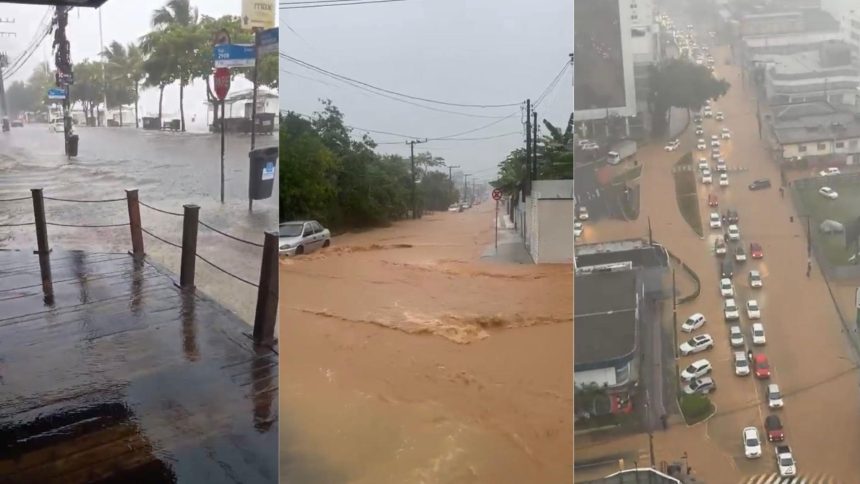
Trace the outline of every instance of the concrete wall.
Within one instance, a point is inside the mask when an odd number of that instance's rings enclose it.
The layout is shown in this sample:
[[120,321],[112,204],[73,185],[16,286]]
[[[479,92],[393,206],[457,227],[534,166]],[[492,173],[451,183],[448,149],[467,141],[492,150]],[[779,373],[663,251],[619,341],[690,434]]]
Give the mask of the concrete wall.
[[537,250],[533,252],[534,260],[538,263],[573,263],[574,238],[573,234],[574,206],[573,200],[555,199],[537,200],[537,237],[536,244]]

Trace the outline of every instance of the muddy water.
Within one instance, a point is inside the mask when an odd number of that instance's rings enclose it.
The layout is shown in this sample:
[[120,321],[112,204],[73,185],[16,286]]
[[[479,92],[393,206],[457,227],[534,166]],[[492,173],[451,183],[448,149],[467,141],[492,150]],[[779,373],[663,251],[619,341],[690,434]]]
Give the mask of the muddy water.
[[281,402],[286,421],[281,434],[282,480],[293,483],[332,482],[377,483],[570,482],[572,446],[572,276],[570,266],[528,266],[482,261],[479,256],[492,241],[493,206],[489,202],[462,213],[440,213],[377,230],[335,238],[329,250],[281,262]]
[[[76,199],[105,199],[124,198],[126,189],[137,188],[142,202],[167,211],[181,213],[183,204],[200,205],[200,220],[239,237],[261,243],[263,230],[276,227],[277,219],[277,186],[271,199],[254,202],[254,211],[249,214],[247,202],[249,137],[229,136],[225,144],[225,204],[220,204],[220,139],[219,135],[150,132],[128,128],[77,128],[81,143],[78,157],[70,161],[63,154],[63,135],[49,132],[45,124],[34,124],[0,135],[0,199],[27,197],[31,188],[43,188],[45,197]],[[244,279],[257,282],[262,249],[232,241],[201,226],[198,233],[198,252],[209,260]],[[197,260],[197,286],[230,308],[246,321],[252,321],[256,294],[255,288],[221,273]],[[49,226],[49,243],[56,248],[125,252],[131,247],[128,227],[85,229]],[[76,204],[46,200],[47,221],[53,223],[98,225],[128,223],[126,202]],[[182,219],[141,207],[142,224],[145,229],[173,243],[182,243]],[[144,234],[145,250],[152,258],[178,274],[181,251]],[[22,227],[0,227],[0,248],[31,249],[36,245],[33,226]],[[0,202],[0,224],[32,222],[32,201]],[[257,147],[271,146],[277,141],[272,135],[258,138]]]

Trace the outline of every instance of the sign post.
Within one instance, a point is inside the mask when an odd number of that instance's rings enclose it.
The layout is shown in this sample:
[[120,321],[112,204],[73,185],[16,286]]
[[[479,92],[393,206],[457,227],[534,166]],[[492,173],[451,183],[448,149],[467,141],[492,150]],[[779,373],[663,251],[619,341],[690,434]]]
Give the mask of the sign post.
[[222,67],[215,70],[214,77],[214,88],[215,94],[220,101],[221,107],[220,127],[221,137],[220,170],[221,168],[220,185],[220,198],[222,205],[224,202],[224,168],[225,146],[225,98],[230,88],[230,69]]
[[492,197],[495,201],[495,248],[496,254],[498,251],[498,222],[499,206],[499,202],[502,197],[502,193],[500,189],[497,188],[492,191]]
[[855,300],[856,306],[856,323],[860,328],[860,288],[858,288],[856,292],[856,296]]

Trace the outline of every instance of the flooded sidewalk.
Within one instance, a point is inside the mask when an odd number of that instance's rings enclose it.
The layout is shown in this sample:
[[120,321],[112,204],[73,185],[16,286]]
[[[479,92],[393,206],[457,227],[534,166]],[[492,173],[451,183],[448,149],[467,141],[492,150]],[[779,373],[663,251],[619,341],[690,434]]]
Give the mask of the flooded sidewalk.
[[461,213],[430,213],[420,220],[400,222],[388,227],[334,238],[329,249],[281,261],[282,290],[281,339],[289,349],[283,360],[281,412],[289,416],[281,435],[281,479],[293,483],[314,483],[336,475],[334,481],[360,483],[455,482],[572,482],[572,268],[568,265],[542,265],[506,263],[481,258],[493,243],[493,203],[483,203]]

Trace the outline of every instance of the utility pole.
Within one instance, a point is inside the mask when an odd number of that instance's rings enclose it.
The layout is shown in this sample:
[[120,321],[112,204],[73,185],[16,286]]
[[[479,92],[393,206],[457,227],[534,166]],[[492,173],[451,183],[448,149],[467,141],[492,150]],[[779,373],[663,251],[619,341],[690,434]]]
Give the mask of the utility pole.
[[[251,150],[255,149],[256,132],[258,85],[258,67],[260,59],[259,51],[260,41],[260,33],[261,29],[258,27],[253,28],[254,38],[254,48],[255,60],[253,70],[253,76],[252,80],[253,84],[252,92],[251,135]],[[413,186],[414,184],[414,175],[413,177]]]
[[464,194],[463,199],[465,203],[468,199],[467,195],[468,193],[468,189],[467,178],[473,175],[469,174],[464,174]]
[[427,142],[426,138],[424,141],[416,140],[412,140],[406,143],[410,145],[411,174],[412,193],[411,194],[412,219],[417,219],[417,210],[416,187],[416,171],[414,155],[414,145]]
[[[64,128],[65,150],[67,157],[76,156],[77,150],[77,146],[72,150],[70,144],[72,140],[71,127],[70,102],[70,96],[69,87],[73,82],[73,78],[72,67],[70,57],[70,45],[66,35],[66,29],[68,21],[68,11],[71,7],[57,6],[54,21],[55,30],[53,45],[57,52],[55,58],[57,71],[56,76],[56,85],[65,89],[65,97],[63,101]],[[75,138],[75,145],[77,141]]]
[[[107,125],[107,111],[108,107],[107,100],[107,94],[106,69],[106,62],[102,62],[102,74],[103,92],[104,114],[104,124]],[[102,20],[101,9],[99,6],[98,10],[99,32],[100,43],[102,52],[105,51],[102,28]],[[122,105],[120,105],[120,117],[122,114]]]
[[[5,51],[0,53],[0,121],[4,117],[8,117],[9,115],[5,92],[5,87],[3,77],[3,69],[7,67],[9,62],[7,53]],[[13,32],[0,31],[0,37],[15,37],[17,33]],[[0,18],[0,23],[14,23],[16,19],[8,18]]]
[[531,163],[531,131],[532,133],[531,124],[531,106],[530,99],[526,99],[526,156],[524,172],[527,178],[525,181],[525,189],[526,195],[530,195],[531,191],[531,171],[530,167]]
[[532,155],[533,159],[532,168],[532,180],[537,180],[538,175],[537,164],[537,113],[533,111],[533,118],[532,127],[533,131],[532,136]]
[[455,168],[460,168],[460,166],[449,165],[448,167],[449,169],[449,183],[451,184],[452,190],[454,187],[452,175],[452,170]]

